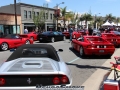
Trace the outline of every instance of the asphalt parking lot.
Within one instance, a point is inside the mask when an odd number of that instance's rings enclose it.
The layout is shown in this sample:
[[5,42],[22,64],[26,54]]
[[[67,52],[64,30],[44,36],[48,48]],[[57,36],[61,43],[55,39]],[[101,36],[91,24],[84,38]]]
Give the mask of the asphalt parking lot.
[[[74,52],[71,48],[70,49],[71,45],[68,40],[64,41],[61,41],[53,43],[47,43],[52,45],[57,49],[62,49],[65,51],[61,52],[60,53],[60,54],[63,59],[66,63],[72,72],[73,80],[73,84],[71,85],[78,86],[79,86],[83,84],[97,69],[103,69],[107,70],[108,68],[108,70],[111,68],[101,66],[102,64],[108,60],[108,58],[104,57],[100,56],[102,57],[93,56],[95,57],[87,57],[83,59],[84,58],[79,57],[79,52],[78,54],[75,50]],[[9,56],[12,52],[11,53],[8,49],[8,51],[3,51],[5,52],[1,51],[0,54],[0,63],[4,62]],[[38,44],[40,43],[36,41],[35,43],[34,41],[34,44]],[[99,73],[98,74],[99,76]]]

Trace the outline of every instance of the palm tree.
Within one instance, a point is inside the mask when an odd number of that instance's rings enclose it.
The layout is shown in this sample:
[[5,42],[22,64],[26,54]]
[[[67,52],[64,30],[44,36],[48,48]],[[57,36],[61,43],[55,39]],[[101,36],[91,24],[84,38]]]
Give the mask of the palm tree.
[[65,16],[65,17],[68,22],[68,25],[70,21],[71,21],[73,17],[73,12],[67,12]]
[[97,23],[99,27],[103,24],[103,19],[100,17],[99,16],[96,20]]
[[83,14],[83,20],[85,20],[85,24],[88,29],[88,27],[87,22],[92,20],[93,18],[91,14],[87,13]]
[[63,8],[61,8],[61,12],[64,23],[64,30],[65,28],[65,18],[67,11],[67,6]]
[[117,24],[118,27],[118,23],[120,22],[120,17],[117,17],[115,21]]
[[105,21],[109,21],[110,23],[116,19],[114,18],[116,17],[112,16],[112,14],[108,14],[107,16],[106,14]]
[[81,23],[80,26],[82,27],[82,21],[84,21],[83,15],[82,14],[78,20],[78,23]]

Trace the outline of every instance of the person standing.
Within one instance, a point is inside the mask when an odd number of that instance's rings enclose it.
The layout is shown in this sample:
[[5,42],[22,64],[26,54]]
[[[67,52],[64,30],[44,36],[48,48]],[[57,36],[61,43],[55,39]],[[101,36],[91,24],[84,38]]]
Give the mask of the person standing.
[[28,32],[27,28],[25,28],[24,33],[25,34],[29,33]]
[[72,41],[72,37],[73,29],[70,25],[69,31],[70,37],[70,41]]

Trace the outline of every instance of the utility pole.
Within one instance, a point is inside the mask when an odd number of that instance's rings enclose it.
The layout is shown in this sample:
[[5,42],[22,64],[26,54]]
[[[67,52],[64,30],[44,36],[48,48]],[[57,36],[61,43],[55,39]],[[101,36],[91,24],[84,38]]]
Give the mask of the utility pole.
[[16,35],[17,33],[17,19],[16,8],[16,0],[14,0],[14,4],[15,16],[15,21],[16,31]]

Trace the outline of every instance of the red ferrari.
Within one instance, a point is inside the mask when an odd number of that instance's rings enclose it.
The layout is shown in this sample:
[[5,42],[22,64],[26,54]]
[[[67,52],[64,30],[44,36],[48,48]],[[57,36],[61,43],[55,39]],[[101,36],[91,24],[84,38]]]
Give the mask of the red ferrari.
[[72,38],[75,39],[79,38],[82,34],[81,32],[74,31],[72,34]]
[[120,36],[116,35],[112,33],[102,33],[101,36],[103,38],[114,44],[114,46],[120,46]]
[[37,37],[38,33],[34,32],[29,32],[28,34],[24,34],[20,35],[21,37],[28,38],[35,41],[36,39],[37,41]]
[[23,38],[18,35],[14,34],[8,34],[10,35],[6,35],[1,38],[0,39],[0,49],[3,51],[5,51],[11,48],[16,48],[24,44],[33,44],[33,40],[32,40],[28,38]]
[[65,35],[66,38],[69,38],[70,36],[70,35],[68,31],[64,32],[61,34]]
[[106,55],[110,56],[114,53],[115,49],[114,45],[106,40],[98,36],[84,36],[82,37],[77,39],[73,39],[71,43],[73,49],[74,49],[79,52],[81,57],[85,56],[86,55]]

